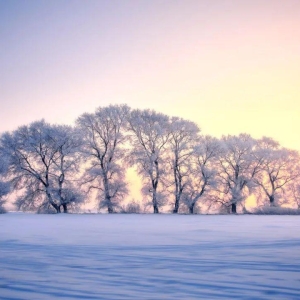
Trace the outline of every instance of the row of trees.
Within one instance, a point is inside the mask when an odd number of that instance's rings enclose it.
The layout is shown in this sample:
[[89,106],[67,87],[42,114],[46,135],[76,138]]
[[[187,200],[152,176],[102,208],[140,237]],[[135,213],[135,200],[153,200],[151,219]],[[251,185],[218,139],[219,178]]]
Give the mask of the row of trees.
[[66,212],[79,206],[94,195],[97,201],[98,209],[105,209],[111,213],[120,211],[122,202],[129,192],[125,174],[128,167],[135,167],[143,183],[142,191],[144,203],[151,205],[154,213],[158,213],[164,205],[174,213],[187,210],[193,214],[199,205],[206,208],[226,212],[236,213],[239,205],[245,211],[245,199],[250,195],[255,195],[258,204],[281,205],[286,201],[293,199],[298,208],[300,207],[300,175],[299,152],[283,148],[271,138],[253,139],[248,133],[237,136],[224,136],[220,139],[200,134],[200,129],[196,123],[176,117],[172,117],[150,110],[131,109],[126,105],[113,105],[106,107],[100,107],[93,113],[85,113],[77,119],[76,126],[52,125],[42,120],[23,126],[12,132],[3,133],[0,140],[0,200],[8,194],[14,195],[17,207],[21,210]]

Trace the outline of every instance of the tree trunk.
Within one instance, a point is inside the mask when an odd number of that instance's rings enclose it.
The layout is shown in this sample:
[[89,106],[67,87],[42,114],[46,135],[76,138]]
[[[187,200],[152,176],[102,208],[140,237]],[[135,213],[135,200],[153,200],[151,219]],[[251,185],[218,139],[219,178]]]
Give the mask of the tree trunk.
[[55,209],[56,213],[61,213],[60,206],[60,205],[55,204],[57,203],[51,202],[50,203],[54,209]]
[[108,213],[114,213],[113,205],[111,200],[111,196],[110,196],[108,191],[106,191],[105,196],[105,200],[107,204],[107,207]]
[[60,209],[60,205],[58,205],[54,202],[50,193],[48,190],[48,188],[46,188],[46,194],[49,202],[56,211],[56,213],[60,213],[61,212]]
[[192,203],[189,207],[189,212],[190,214],[194,214],[194,211],[195,203]]
[[111,200],[111,198],[109,190],[109,181],[107,177],[107,173],[104,173],[103,176],[103,182],[105,194],[105,200],[107,204],[108,213],[114,213],[113,206]]
[[270,206],[275,206],[275,199],[274,195],[270,195],[272,196],[269,196],[270,204]]
[[113,206],[111,202],[111,200],[110,196],[107,196],[106,201],[107,199],[107,205],[108,213],[114,213]]
[[63,213],[68,213],[68,211],[67,204],[62,204],[63,208]]
[[177,172],[178,161],[177,154],[176,156],[173,170],[175,185],[175,203],[173,211],[173,213],[178,213],[179,206],[180,194],[179,196],[180,187],[180,183]]
[[178,213],[179,207],[179,199],[178,195],[176,195],[175,204],[174,208],[173,213]]
[[231,210],[232,214],[236,214],[237,211],[237,207],[236,203],[232,203],[231,206]]
[[55,204],[56,203],[50,203],[53,208],[55,209],[56,213],[61,213],[60,206]]
[[156,189],[154,189],[153,192],[152,196],[152,200],[154,212],[155,214],[158,213],[159,213],[158,205],[157,204]]

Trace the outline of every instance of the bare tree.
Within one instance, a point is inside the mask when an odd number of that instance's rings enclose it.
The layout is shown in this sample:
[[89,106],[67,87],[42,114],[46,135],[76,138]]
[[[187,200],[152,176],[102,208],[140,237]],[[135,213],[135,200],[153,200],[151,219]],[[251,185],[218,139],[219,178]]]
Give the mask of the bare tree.
[[144,184],[142,191],[145,195],[150,195],[154,213],[159,213],[159,207],[164,204],[164,196],[162,191],[164,186],[165,186],[164,177],[166,169],[166,147],[170,136],[169,127],[169,117],[163,114],[150,110],[132,110],[129,121],[129,129],[132,134],[132,138],[131,139],[133,147],[129,159],[132,165],[136,165],[138,172],[143,178]]
[[216,163],[219,156],[220,148],[220,143],[217,139],[210,136],[202,136],[198,141],[198,143],[195,147],[190,162],[190,172],[187,183],[187,187],[184,196],[184,201],[188,208],[191,214],[195,213],[195,207],[198,201],[206,194],[211,192],[212,188],[216,187],[217,183],[216,177],[217,173],[216,168]]
[[218,177],[220,181],[220,187],[219,191],[221,200],[224,206],[231,207],[231,213],[237,213],[237,204],[242,202],[253,187],[254,183],[253,182],[259,171],[261,166],[262,160],[257,158],[254,154],[255,153],[256,141],[247,134],[241,134],[238,136],[223,136],[222,139],[223,144],[218,163],[219,170],[218,173]]
[[107,208],[108,213],[113,213],[118,205],[121,199],[128,193],[125,181],[125,168],[123,159],[126,154],[124,146],[127,140],[127,137],[124,131],[130,109],[125,105],[111,105],[107,107],[99,107],[94,114],[84,114],[77,119],[77,124],[83,135],[84,144],[83,153],[90,164],[86,172],[84,179],[84,183],[89,185],[89,191],[95,189],[98,191],[99,203],[99,208]]
[[172,117],[170,121],[169,132],[170,132],[168,145],[169,151],[169,157],[168,159],[173,177],[172,175],[171,183],[172,193],[175,199],[174,204],[173,213],[178,213],[179,208],[181,199],[185,189],[189,181],[189,176],[191,172],[190,159],[194,151],[194,147],[197,142],[198,138],[198,134],[200,131],[199,127],[193,122],[185,120],[181,118],[176,117]]
[[288,185],[290,183],[295,180],[300,176],[299,159],[299,152],[283,148],[280,148],[279,143],[270,138],[265,137],[258,141],[259,148],[257,152],[263,162],[261,166],[261,172],[255,178],[255,182],[263,191],[267,197],[269,202],[271,206],[275,206],[279,199],[280,195]]

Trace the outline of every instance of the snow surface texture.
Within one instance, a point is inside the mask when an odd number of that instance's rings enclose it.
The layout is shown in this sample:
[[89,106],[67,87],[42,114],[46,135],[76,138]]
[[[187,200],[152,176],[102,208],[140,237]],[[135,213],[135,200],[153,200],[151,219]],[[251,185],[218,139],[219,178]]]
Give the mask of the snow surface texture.
[[6,214],[0,216],[0,299],[175,299],[300,299],[300,216],[249,216],[158,215],[63,215]]

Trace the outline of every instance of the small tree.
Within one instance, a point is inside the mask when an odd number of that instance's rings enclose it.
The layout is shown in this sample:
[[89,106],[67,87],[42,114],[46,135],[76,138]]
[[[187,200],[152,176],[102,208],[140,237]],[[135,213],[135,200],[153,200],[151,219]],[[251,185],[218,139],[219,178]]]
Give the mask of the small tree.
[[260,173],[254,179],[255,183],[261,188],[267,197],[269,202],[271,206],[275,206],[278,199],[280,195],[279,194],[284,192],[285,188],[288,187],[288,184],[300,177],[299,158],[299,152],[283,148],[280,148],[279,143],[270,138],[265,137],[258,141],[258,155],[262,161]]
[[221,140],[222,142],[222,146],[218,161],[218,173],[220,200],[222,204],[228,207],[231,207],[231,212],[236,213],[238,204],[245,200],[247,196],[252,189],[254,184],[254,179],[260,170],[262,159],[257,159],[254,153],[255,153],[256,141],[247,134],[241,134],[238,136],[223,136]]
[[142,209],[140,203],[139,203],[135,201],[131,201],[131,202],[121,207],[121,213],[134,214],[138,214],[142,212]]
[[300,184],[298,179],[297,181],[293,181],[293,182],[289,184],[288,191],[290,193],[288,193],[291,199],[291,202],[296,205],[296,207],[299,211],[300,209]]

